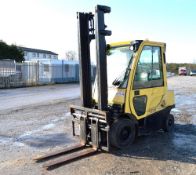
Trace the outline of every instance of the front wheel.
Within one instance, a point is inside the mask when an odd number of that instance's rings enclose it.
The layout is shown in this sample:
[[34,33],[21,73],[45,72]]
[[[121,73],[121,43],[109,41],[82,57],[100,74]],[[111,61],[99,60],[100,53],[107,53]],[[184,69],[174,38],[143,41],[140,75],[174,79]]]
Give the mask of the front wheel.
[[165,132],[169,132],[173,131],[174,127],[174,116],[171,114],[169,114],[165,119],[163,125],[163,129]]
[[129,119],[122,118],[115,121],[112,125],[110,131],[110,139],[111,145],[117,148],[119,148],[121,149],[129,147],[134,141],[135,139],[136,131],[135,125],[133,121]]

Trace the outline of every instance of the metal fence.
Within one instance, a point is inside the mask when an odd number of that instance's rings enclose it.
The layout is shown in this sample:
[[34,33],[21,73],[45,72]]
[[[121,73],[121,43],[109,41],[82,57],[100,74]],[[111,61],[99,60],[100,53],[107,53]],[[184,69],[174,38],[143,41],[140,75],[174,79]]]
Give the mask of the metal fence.
[[[37,61],[32,62],[32,61],[20,63],[14,63],[16,62],[5,60],[7,61],[0,61],[0,88],[21,87],[28,86],[32,86],[48,84],[60,83],[64,83],[79,82],[79,66],[78,62],[65,61],[61,61],[59,60],[54,62],[50,61]],[[92,74],[92,79],[94,79],[96,70],[95,66],[92,66],[91,70]]]

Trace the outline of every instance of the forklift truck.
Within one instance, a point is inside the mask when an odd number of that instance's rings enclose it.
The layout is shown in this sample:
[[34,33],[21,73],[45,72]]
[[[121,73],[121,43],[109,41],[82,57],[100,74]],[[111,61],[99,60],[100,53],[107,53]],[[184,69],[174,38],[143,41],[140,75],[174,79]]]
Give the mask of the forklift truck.
[[[174,118],[170,113],[171,109],[175,107],[174,100],[174,92],[167,89],[166,55],[165,57],[166,48],[166,44],[161,42],[157,42],[146,40],[137,40],[107,44],[104,36],[110,36],[112,31],[106,30],[104,19],[104,14],[111,11],[110,7],[97,5],[95,9],[95,14],[89,13],[77,13],[78,31],[78,38],[80,70],[80,82],[82,106],[71,106],[70,110],[73,117],[72,123],[73,133],[74,136],[79,135],[80,140],[80,144],[65,148],[65,149],[36,158],[37,161],[65,153],[71,153],[62,158],[57,159],[45,164],[46,168],[59,164],[65,163],[94,153],[98,151],[110,151],[113,147],[121,149],[129,147],[134,141],[138,134],[151,130],[157,130],[162,129],[167,132],[172,131],[174,124]],[[92,87],[91,74],[90,43],[94,38],[96,41],[96,56],[97,68],[96,81]]]

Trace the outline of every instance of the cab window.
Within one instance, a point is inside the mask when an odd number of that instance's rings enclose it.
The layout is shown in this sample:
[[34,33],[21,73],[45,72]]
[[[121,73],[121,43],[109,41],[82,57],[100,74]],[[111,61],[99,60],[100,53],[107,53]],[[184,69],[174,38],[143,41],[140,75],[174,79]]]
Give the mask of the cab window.
[[139,59],[136,70],[134,79],[133,88],[134,89],[142,89],[146,88],[163,86],[163,76],[162,65],[161,52],[161,48],[156,46],[144,46]]

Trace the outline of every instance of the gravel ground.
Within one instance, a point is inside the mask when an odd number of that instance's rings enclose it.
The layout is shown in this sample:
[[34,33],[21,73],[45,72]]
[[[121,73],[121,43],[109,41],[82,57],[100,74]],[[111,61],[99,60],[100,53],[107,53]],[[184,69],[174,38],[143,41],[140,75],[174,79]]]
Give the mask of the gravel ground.
[[41,175],[46,174],[50,175],[83,174],[92,174],[115,175],[119,174],[128,175],[132,174],[141,175],[196,175],[196,146],[195,148],[196,139],[196,77],[186,77],[172,77],[168,79],[169,88],[174,89],[176,98],[176,107],[172,112],[175,117],[175,129],[173,133],[169,134],[159,131],[143,136],[138,137],[136,141],[129,149],[122,151],[114,151],[111,153],[101,153],[58,168],[50,171],[44,170],[40,164],[34,163],[32,157],[42,153],[68,146],[77,142],[77,139],[72,137],[71,132],[71,118],[69,112],[69,104],[75,104],[80,105],[80,101],[77,97],[79,96],[79,85],[59,85],[27,88],[4,90],[0,90],[0,174],[5,175]]

